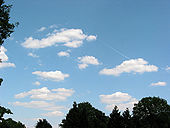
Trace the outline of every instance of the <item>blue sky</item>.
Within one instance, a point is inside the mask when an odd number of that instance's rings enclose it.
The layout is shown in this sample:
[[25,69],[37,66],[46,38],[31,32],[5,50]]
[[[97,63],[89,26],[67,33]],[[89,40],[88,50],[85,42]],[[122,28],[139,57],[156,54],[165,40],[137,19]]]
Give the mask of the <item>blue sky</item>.
[[13,5],[11,12],[11,21],[14,22],[18,21],[20,24],[10,38],[6,40],[1,49],[0,55],[2,62],[0,65],[0,72],[1,76],[4,80],[3,84],[0,89],[0,104],[11,109],[13,113],[12,117],[24,123],[30,128],[34,126],[38,118],[45,118],[56,128],[68,111],[72,106],[73,101],[80,102],[88,101],[95,107],[103,111],[108,115],[116,104],[122,112],[125,106],[132,108],[134,103],[147,96],[158,96],[165,99],[170,103],[170,89],[169,85],[170,81],[170,37],[169,39],[170,31],[170,2],[167,0],[145,0],[141,1],[131,0],[85,0],[87,1],[79,0],[51,0],[47,2],[46,0],[12,1],[7,0],[6,2]]

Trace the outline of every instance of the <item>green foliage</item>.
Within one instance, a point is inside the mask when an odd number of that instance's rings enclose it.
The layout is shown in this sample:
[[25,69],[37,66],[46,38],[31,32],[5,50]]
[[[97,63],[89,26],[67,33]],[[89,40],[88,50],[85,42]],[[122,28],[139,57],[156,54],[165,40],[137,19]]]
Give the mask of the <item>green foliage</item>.
[[45,119],[39,119],[39,120],[36,125],[35,128],[52,128],[51,124]]
[[10,12],[10,10],[12,6],[10,5],[6,5],[4,4],[4,0],[0,0],[0,47],[4,42],[4,40],[8,38],[9,36],[10,38],[10,34],[14,32],[15,25],[16,26],[20,23],[16,23],[14,24],[9,22],[10,18],[9,14]]
[[0,77],[0,87],[1,85],[1,84],[3,81],[2,77],[1,79]]
[[142,99],[141,99],[138,104],[135,104],[133,110],[133,117],[135,121],[136,127],[141,128],[160,128],[158,127],[169,128],[170,126],[170,107],[167,103],[167,101],[158,97],[147,97]]
[[74,103],[73,106],[74,107],[70,109],[68,115],[67,113],[66,119],[63,119],[61,125],[60,123],[61,128],[107,128],[107,122],[108,118],[105,115],[105,114],[98,110],[93,107],[92,106],[91,104],[87,102],[81,103],[77,105],[75,101]]
[[25,125],[20,122],[17,122],[11,119],[12,118],[5,119],[3,118],[4,114],[13,114],[10,109],[6,109],[6,108],[0,106],[0,128],[26,128]]

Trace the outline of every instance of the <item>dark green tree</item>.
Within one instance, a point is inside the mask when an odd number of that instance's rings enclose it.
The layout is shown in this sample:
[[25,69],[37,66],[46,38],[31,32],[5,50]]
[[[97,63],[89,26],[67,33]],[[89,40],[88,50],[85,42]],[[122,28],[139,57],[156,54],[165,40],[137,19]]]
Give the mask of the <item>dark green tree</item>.
[[111,114],[110,115],[108,124],[107,128],[123,128],[123,117],[121,115],[117,106],[115,106]]
[[35,128],[52,128],[51,124],[45,119],[39,119],[39,120],[36,125]]
[[11,119],[12,118],[5,119],[3,118],[4,114],[13,114],[10,109],[6,109],[6,108],[0,106],[0,128],[26,128],[25,125],[20,122],[17,122]]
[[15,26],[19,25],[17,24],[19,23],[12,24],[14,23],[10,23],[10,12],[12,5],[5,5],[5,4],[4,0],[0,0],[0,47],[4,42],[4,40],[8,38],[8,36],[9,38],[12,32],[13,34]]
[[132,128],[133,126],[132,118],[130,112],[128,108],[123,112],[122,116],[123,118],[123,128]]
[[93,107],[92,106],[91,104],[87,102],[81,103],[77,105],[75,101],[74,103],[73,106],[74,107],[70,109],[68,115],[67,113],[66,119],[63,119],[61,124],[60,125],[61,128],[107,128],[107,122],[108,118],[106,117],[104,113],[98,110]]
[[162,127],[165,128],[169,128],[170,126],[170,107],[167,103],[167,101],[158,97],[147,97],[142,99],[137,103],[139,104],[135,104],[133,110],[133,118],[135,121],[136,127],[141,128],[158,128]]

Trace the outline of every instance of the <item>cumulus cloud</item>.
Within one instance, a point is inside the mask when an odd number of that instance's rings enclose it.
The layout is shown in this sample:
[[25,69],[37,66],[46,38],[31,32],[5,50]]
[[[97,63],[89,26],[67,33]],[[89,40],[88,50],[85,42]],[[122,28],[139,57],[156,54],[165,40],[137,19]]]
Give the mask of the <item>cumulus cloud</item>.
[[15,98],[24,98],[28,96],[32,99],[47,100],[63,101],[64,101],[69,97],[73,95],[74,91],[75,90],[69,89],[61,88],[49,90],[47,87],[42,87],[44,88],[37,89],[33,89],[27,92],[23,92],[15,95]]
[[33,53],[28,53],[28,56],[30,56],[34,58],[38,58],[39,56]]
[[60,71],[56,70],[57,71],[44,72],[38,71],[32,72],[32,74],[36,75],[42,78],[42,79],[56,81],[56,82],[61,81],[62,81],[66,78],[69,77],[69,74],[65,74]]
[[38,86],[42,84],[38,81],[34,82],[33,84]]
[[158,67],[154,65],[149,65],[148,62],[141,58],[137,58],[139,59],[132,59],[125,61],[124,61],[119,65],[114,68],[109,69],[105,68],[99,72],[100,74],[107,75],[111,75],[118,76],[123,73],[139,73],[150,72],[154,72],[158,71]]
[[11,104],[15,106],[20,106],[24,107],[29,108],[39,109],[47,111],[57,111],[65,109],[67,109],[63,106],[58,106],[53,103],[51,103],[44,101],[37,101],[23,102],[15,101],[17,102],[9,103],[10,104]]
[[51,111],[53,112],[50,112],[46,113],[40,115],[45,116],[51,117],[56,116],[58,117],[59,116],[64,116],[64,113],[60,111]]
[[88,67],[88,65],[99,65],[100,64],[98,60],[98,59],[93,56],[85,56],[81,57],[78,57],[78,62],[81,64],[78,64],[79,69],[84,69]]
[[91,41],[96,40],[97,37],[93,35],[91,35],[86,38],[87,41]]
[[102,103],[103,103],[107,104],[105,108],[108,110],[113,110],[113,109],[115,105],[118,106],[119,109],[123,111],[124,110],[128,107],[131,111],[135,103],[136,103],[139,101],[135,98],[134,98],[127,93],[117,92],[115,93],[114,93],[110,95],[100,95],[99,97]]
[[46,27],[40,27],[42,28],[38,29],[38,32],[42,32],[42,31],[46,30]]
[[151,86],[166,86],[167,83],[166,82],[162,82],[160,81],[156,83],[151,83]]
[[80,29],[62,29],[60,30],[54,32],[56,33],[50,34],[49,33],[48,37],[40,39],[35,39],[31,37],[25,39],[25,40],[21,45],[26,48],[30,48],[35,49],[48,47],[53,46],[57,44],[62,44],[67,47],[70,47],[75,48],[80,47],[83,43],[84,40],[87,39],[87,41],[95,40],[96,38],[95,36],[91,35],[89,36],[84,34],[82,30]]
[[66,56],[67,57],[71,56],[70,55],[68,51],[62,51],[57,54],[57,55],[61,57]]
[[0,68],[13,67],[15,67],[15,64],[13,63],[8,62],[8,56],[4,53],[7,52],[7,48],[6,50],[3,46],[0,46]]

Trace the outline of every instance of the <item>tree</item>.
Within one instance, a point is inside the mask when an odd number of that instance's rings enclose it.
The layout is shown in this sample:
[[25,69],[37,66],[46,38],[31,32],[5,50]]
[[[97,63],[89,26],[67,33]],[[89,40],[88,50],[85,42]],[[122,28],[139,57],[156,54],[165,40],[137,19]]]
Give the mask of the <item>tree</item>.
[[11,7],[13,6],[11,5],[6,5],[4,4],[4,0],[0,0],[0,47],[4,42],[4,40],[8,38],[8,36],[9,38],[12,32],[13,34],[15,26],[19,25],[18,24],[18,22],[14,24],[9,22],[10,18],[10,15],[9,15]]
[[[137,121],[136,124],[139,125],[135,127],[148,128],[159,128],[161,125],[162,127],[166,128],[170,127],[170,107],[167,103],[167,101],[158,97],[147,97],[142,99],[137,103],[139,104],[135,104],[133,110],[133,118]],[[163,119],[164,117],[165,119],[165,120]],[[163,126],[162,125],[163,123]]]
[[131,117],[129,109],[128,108],[123,112],[122,116],[123,120],[123,128],[132,128],[133,126],[132,121],[132,117]]
[[107,128],[107,122],[108,118],[106,117],[104,113],[98,110],[93,107],[92,106],[90,103],[86,102],[80,103],[77,105],[75,101],[74,103],[73,106],[74,107],[70,109],[68,115],[67,113],[66,119],[63,119],[61,124],[60,125],[61,128]]
[[26,128],[25,125],[20,122],[17,122],[11,119],[12,118],[5,119],[3,118],[4,114],[13,114],[10,109],[6,109],[6,108],[0,106],[0,128]]
[[45,119],[39,119],[39,120],[36,125],[35,128],[52,128],[51,124]]
[[123,121],[122,123],[123,119],[121,115],[117,106],[115,106],[111,114],[110,115],[109,119],[108,126],[107,128],[123,128]]
[[1,79],[0,77],[0,87],[1,85],[1,84],[3,81],[2,77]]

